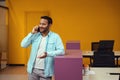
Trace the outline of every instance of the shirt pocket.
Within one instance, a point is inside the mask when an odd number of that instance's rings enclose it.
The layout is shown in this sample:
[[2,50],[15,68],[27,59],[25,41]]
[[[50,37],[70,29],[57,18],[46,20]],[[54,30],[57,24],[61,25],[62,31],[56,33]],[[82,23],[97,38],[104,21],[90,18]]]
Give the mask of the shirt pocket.
[[32,45],[33,47],[41,45],[40,44],[40,39],[36,38],[38,39],[35,39],[32,43]]
[[52,51],[50,50],[55,50],[55,42],[51,41],[48,41],[47,48],[47,50]]

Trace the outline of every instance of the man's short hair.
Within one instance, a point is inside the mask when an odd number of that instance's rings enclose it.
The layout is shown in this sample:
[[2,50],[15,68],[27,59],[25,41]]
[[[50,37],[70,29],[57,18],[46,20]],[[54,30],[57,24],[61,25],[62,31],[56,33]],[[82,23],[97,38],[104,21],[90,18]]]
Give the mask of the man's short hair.
[[48,22],[48,24],[52,24],[53,22],[51,17],[47,16],[41,16],[41,19],[46,19]]

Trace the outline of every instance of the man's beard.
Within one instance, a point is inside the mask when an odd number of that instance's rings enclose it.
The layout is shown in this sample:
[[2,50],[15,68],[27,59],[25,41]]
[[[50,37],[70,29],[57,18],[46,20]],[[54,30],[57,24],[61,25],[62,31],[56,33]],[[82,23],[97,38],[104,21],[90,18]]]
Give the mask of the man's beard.
[[45,30],[41,31],[39,32],[41,33],[45,33],[49,31],[49,27],[48,26],[45,28],[40,28]]

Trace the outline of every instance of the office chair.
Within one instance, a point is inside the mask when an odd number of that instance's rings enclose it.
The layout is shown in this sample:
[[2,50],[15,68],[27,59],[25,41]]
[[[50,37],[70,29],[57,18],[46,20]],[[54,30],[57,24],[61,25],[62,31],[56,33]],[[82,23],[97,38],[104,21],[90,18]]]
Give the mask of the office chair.
[[97,51],[99,47],[99,42],[91,42],[91,51]]
[[98,50],[101,51],[109,51],[109,52],[113,51],[114,46],[114,42],[116,41],[112,40],[100,40],[99,45],[99,46]]
[[115,67],[115,61],[114,52],[102,51],[96,51],[98,52],[94,52],[93,59],[92,67]]

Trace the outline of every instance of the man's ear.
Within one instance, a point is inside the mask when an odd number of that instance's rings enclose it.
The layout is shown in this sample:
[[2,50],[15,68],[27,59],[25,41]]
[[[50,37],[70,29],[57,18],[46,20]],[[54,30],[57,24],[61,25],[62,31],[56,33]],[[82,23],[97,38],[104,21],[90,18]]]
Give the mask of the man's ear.
[[53,24],[49,24],[49,28],[51,25]]

